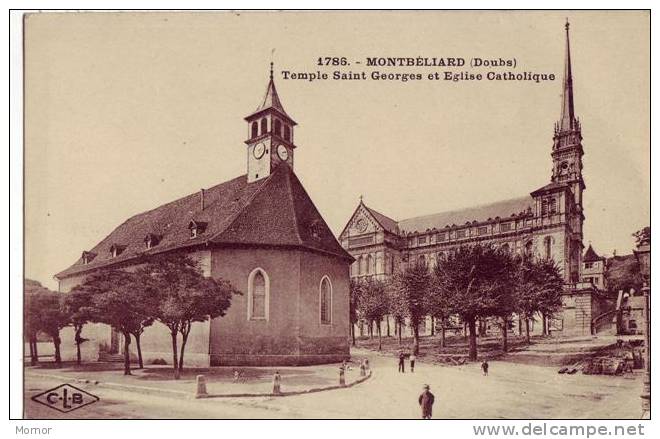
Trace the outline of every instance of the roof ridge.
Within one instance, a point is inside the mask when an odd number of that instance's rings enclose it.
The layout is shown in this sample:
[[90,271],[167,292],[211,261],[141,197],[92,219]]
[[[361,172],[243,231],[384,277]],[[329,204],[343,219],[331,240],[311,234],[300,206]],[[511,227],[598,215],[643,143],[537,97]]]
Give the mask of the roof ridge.
[[430,217],[442,214],[449,213],[480,209],[481,208],[494,205],[501,203],[508,202],[506,201],[522,200],[528,198],[532,198],[528,195],[524,196],[519,196],[488,203],[484,203],[472,206],[442,211],[434,213],[421,215],[403,219],[396,222],[399,223],[410,220],[423,218]]

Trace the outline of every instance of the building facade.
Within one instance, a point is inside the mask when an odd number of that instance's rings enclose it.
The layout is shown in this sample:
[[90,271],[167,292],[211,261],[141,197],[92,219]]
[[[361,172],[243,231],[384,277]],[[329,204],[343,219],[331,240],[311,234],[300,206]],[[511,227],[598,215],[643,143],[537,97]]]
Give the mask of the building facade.
[[[271,73],[265,97],[257,109],[245,118],[249,134],[244,146],[247,156],[246,174],[129,218],[92,249],[83,252],[79,260],[56,276],[61,292],[68,292],[95,271],[117,268],[132,270],[156,255],[169,252],[182,252],[196,260],[204,275],[229,281],[242,295],[235,295],[225,317],[194,324],[186,350],[187,365],[295,365],[337,362],[349,357],[349,267],[353,259],[339,244],[293,171],[295,148],[293,133],[296,123],[285,111],[275,87],[271,64]],[[117,353],[119,334],[104,325],[89,325],[83,332],[90,341],[84,344],[86,358]],[[156,323],[144,331],[141,344],[146,363],[155,358],[171,361],[171,341],[168,331],[163,325]]]
[[396,220],[368,206],[361,200],[339,237],[341,244],[356,260],[351,267],[351,277],[358,280],[370,277],[385,279],[415,262],[424,262],[431,268],[442,258],[460,246],[478,243],[488,243],[519,254],[524,252],[555,260],[561,269],[567,286],[564,298],[564,312],[550,325],[554,331],[568,333],[590,333],[590,325],[582,326],[581,318],[589,319],[592,314],[591,298],[594,290],[591,286],[580,283],[583,246],[583,193],[586,188],[583,177],[583,152],[581,126],[574,110],[574,96],[568,22],[565,31],[565,52],[561,114],[554,128],[551,150],[551,172],[548,184],[521,197],[465,209],[400,220]]

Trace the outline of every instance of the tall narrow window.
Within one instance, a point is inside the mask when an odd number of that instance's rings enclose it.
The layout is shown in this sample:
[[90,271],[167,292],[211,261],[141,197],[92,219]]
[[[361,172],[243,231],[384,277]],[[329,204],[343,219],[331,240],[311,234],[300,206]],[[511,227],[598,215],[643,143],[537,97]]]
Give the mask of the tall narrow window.
[[254,121],[251,126],[251,138],[253,138],[258,136],[258,123],[255,121]]
[[542,199],[542,204],[541,213],[542,215],[546,215],[548,212],[548,201],[544,199],[543,201]]
[[321,324],[331,324],[332,304],[332,287],[329,279],[326,275],[322,280],[320,286],[320,318]]
[[281,123],[279,120],[275,120],[274,125],[274,131],[277,136],[281,136]]
[[257,268],[248,276],[248,319],[253,320],[268,320],[269,312],[268,313],[269,303],[269,280],[267,275],[262,269]]
[[551,257],[551,242],[552,238],[550,237],[546,237],[544,240],[544,253],[545,259],[550,259]]
[[265,134],[267,131],[267,120],[265,117],[261,119],[261,134]]
[[372,274],[374,270],[373,267],[373,259],[372,255],[368,255],[367,260],[367,274]]
[[532,241],[528,241],[525,245],[525,253],[530,256],[532,255],[533,246]]
[[288,125],[285,125],[284,128],[284,139],[288,141],[289,139],[290,141],[290,129]]

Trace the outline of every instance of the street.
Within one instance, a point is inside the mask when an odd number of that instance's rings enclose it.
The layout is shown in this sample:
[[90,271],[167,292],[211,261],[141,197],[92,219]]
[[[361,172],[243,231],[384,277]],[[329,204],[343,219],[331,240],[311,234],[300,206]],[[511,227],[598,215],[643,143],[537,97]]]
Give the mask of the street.
[[640,418],[641,376],[625,377],[574,375],[559,375],[556,368],[492,361],[488,377],[482,376],[478,363],[457,367],[450,367],[417,363],[415,373],[410,373],[406,364],[406,374],[398,374],[396,359],[356,350],[354,357],[358,358],[369,354],[373,375],[370,379],[351,388],[285,397],[185,399],[130,392],[87,385],[80,386],[100,398],[99,402],[67,414],[63,414],[29,400],[32,395],[63,383],[54,379],[26,376],[26,417],[31,418],[292,418],[417,418],[421,415],[416,399],[426,382],[435,395],[434,418],[448,419],[463,418],[513,419],[520,418]]

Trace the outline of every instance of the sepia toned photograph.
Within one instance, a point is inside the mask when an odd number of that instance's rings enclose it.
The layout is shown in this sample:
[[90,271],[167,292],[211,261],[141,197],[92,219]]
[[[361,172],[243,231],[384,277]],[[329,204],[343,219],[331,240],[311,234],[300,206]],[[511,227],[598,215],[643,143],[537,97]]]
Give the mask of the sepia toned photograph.
[[[22,310],[22,333],[11,333],[12,343],[22,344],[22,419],[219,419],[648,420],[651,416],[650,316],[651,226],[650,11],[474,11],[38,11],[22,13],[24,290],[12,285],[10,301]],[[488,423],[473,435],[498,435]],[[622,433],[643,435],[644,421],[635,421],[636,432]]]

